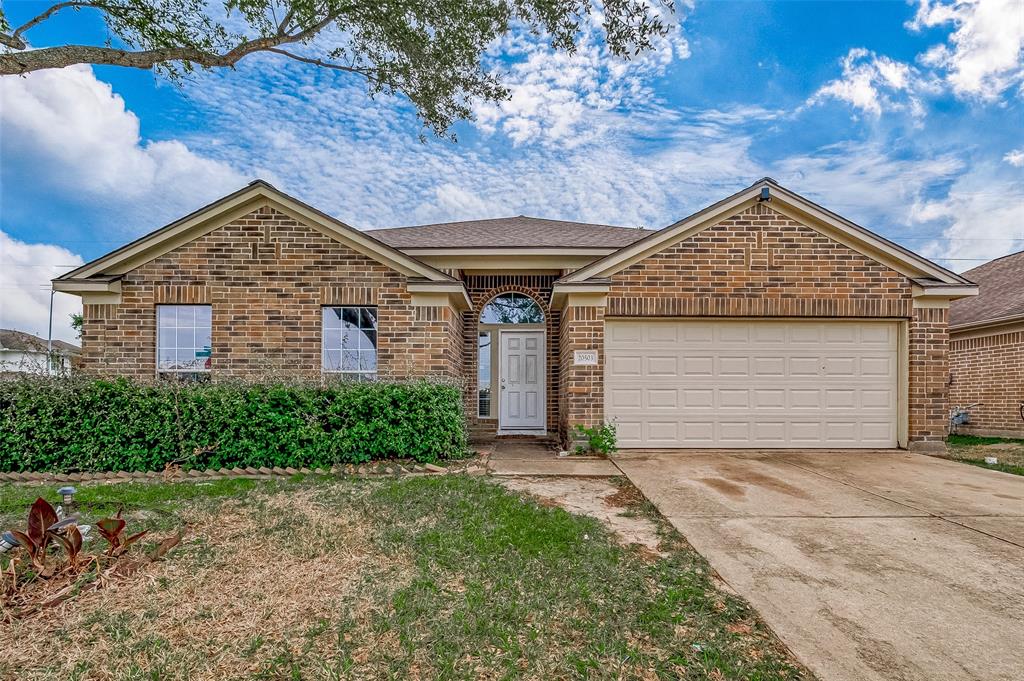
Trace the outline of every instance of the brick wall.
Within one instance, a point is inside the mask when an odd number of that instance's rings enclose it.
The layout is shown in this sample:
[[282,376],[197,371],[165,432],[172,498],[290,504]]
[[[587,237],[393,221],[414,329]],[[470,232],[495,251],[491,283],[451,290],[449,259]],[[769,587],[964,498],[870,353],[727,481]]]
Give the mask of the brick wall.
[[[499,294],[512,291],[531,296],[541,307],[545,316],[546,331],[545,335],[547,374],[546,396],[547,422],[549,430],[553,430],[559,422],[559,344],[560,312],[550,310],[548,306],[553,284],[559,275],[500,274],[496,275],[468,275],[464,279],[474,310],[463,313],[462,320],[464,329],[463,364],[467,387],[466,394],[466,410],[472,431],[483,436],[497,431],[497,419],[482,419],[477,416],[479,316],[485,304]],[[492,348],[492,353],[497,351],[496,343]]]
[[155,374],[156,304],[201,303],[212,305],[212,372],[222,376],[319,376],[321,371],[321,305],[376,305],[378,310],[378,363],[380,376],[400,378],[430,374],[461,375],[461,319],[448,308],[413,308],[403,275],[268,207],[258,210],[159,257],[125,275],[119,305],[85,305],[84,310],[83,353],[84,371],[151,379]]
[[[560,360],[562,381],[559,392],[559,433],[563,442],[568,442],[573,438],[572,429],[575,425],[592,427],[603,423],[604,381],[604,329],[605,311],[603,307],[574,306],[566,308],[563,312],[560,334]],[[577,366],[573,364],[575,350],[597,350],[598,364],[590,366]]]
[[948,430],[948,398],[949,354],[948,309],[915,309],[913,318],[909,324],[909,436],[911,448],[924,449],[944,449],[943,442]]
[[[945,382],[947,338],[945,310],[914,310],[911,283],[905,276],[773,210],[769,205],[757,204],[612,276],[605,317],[735,316],[752,317],[863,317],[907,320],[910,331],[910,440],[920,443],[941,442],[946,422]],[[563,423],[597,424],[603,420],[603,337],[603,317],[598,324],[587,307],[564,311],[564,327],[581,326],[562,329]],[[600,369],[571,366],[573,349],[588,347],[602,349]],[[596,386],[597,393],[585,391],[584,386]]]
[[971,425],[959,427],[958,432],[982,435],[1024,437],[1024,422],[1020,415],[1020,405],[1024,400],[1024,331],[1012,331],[974,338],[952,338],[950,354],[950,405],[961,406],[980,402],[980,405],[971,409]]

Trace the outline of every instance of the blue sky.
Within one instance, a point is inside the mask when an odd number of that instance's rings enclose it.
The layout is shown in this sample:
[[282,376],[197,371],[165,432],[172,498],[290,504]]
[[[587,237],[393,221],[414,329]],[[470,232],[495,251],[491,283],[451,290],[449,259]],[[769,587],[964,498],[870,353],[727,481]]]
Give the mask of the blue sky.
[[[369,101],[359,78],[272,57],[247,58],[237,70],[202,73],[179,88],[153,73],[108,67],[77,67],[0,80],[0,325],[46,334],[46,282],[64,266],[90,260],[260,176],[360,229],[518,213],[623,225],[664,226],[767,175],[873,230],[960,271],[1024,246],[1024,65],[1024,4],[1017,0],[969,2],[706,2],[678,3],[674,30],[654,51],[628,64],[608,56],[595,29],[586,27],[577,56],[554,54],[541,40],[517,34],[492,48],[490,62],[514,93],[509,103],[478,105],[475,121],[457,124],[458,143],[432,138],[421,144],[415,112],[399,97]],[[34,45],[105,39],[101,20],[87,12],[69,12],[27,35]],[[35,14],[49,3],[5,2],[13,25]],[[59,337],[69,337],[61,323],[78,299],[58,295]]]

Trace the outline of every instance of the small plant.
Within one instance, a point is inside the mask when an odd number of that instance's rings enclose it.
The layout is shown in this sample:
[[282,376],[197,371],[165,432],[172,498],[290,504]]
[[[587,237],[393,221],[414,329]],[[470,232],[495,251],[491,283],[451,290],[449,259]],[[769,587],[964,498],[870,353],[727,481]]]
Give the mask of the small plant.
[[578,445],[575,449],[575,453],[582,454],[589,452],[605,455],[617,451],[616,438],[616,428],[614,423],[607,422],[594,427],[588,427],[578,424],[573,427],[577,438],[586,440],[588,446]]
[[13,535],[28,554],[33,568],[42,574],[46,568],[45,564],[48,546],[57,535],[51,528],[58,523],[58,516],[52,505],[40,497],[34,502],[29,511],[27,527],[25,532],[15,530],[11,531]]
[[115,517],[101,519],[96,523],[97,531],[108,541],[109,545],[106,555],[114,557],[120,556],[134,543],[146,535],[148,531],[143,531],[127,537],[123,536],[126,526],[126,522],[122,517],[122,513],[120,509]]

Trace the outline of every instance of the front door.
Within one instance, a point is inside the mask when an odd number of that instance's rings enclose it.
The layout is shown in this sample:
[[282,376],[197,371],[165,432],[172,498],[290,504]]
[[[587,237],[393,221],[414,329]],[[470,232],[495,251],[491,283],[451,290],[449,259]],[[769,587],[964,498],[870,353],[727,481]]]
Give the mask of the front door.
[[499,406],[499,429],[507,431],[530,430],[541,430],[545,428],[545,390],[544,331],[509,331],[501,330],[500,335]]

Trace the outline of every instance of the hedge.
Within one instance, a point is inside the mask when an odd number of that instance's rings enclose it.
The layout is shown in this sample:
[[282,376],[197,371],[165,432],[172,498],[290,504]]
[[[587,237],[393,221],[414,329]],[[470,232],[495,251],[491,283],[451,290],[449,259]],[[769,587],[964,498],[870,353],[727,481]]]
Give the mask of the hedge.
[[137,383],[126,380],[55,379],[28,377],[0,382],[0,471],[160,471],[170,462],[193,468],[226,467],[314,467],[391,458],[411,458],[423,463],[460,455],[466,450],[465,421],[460,390],[455,384],[431,382],[371,382],[324,385],[272,385],[221,383]]

